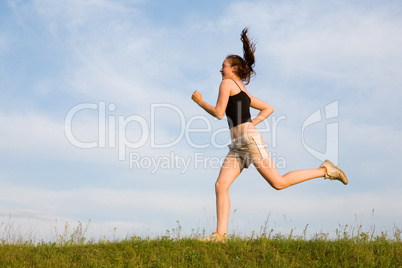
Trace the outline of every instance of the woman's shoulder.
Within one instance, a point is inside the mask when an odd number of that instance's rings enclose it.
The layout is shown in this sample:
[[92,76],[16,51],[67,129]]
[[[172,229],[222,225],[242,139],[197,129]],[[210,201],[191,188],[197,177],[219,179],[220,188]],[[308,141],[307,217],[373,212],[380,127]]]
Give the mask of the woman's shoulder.
[[231,90],[229,89],[233,88],[233,86],[234,84],[232,79],[225,78],[227,79],[222,79],[221,83],[220,84],[220,88],[222,89]]
[[245,87],[242,81],[241,80],[237,80],[229,78],[226,78],[221,81],[221,85],[232,87],[240,88],[245,89]]
[[235,92],[239,90],[236,86],[233,80],[229,78],[226,78],[221,81],[220,87],[220,91],[223,92],[227,92],[227,94],[232,95],[239,92]]
[[222,80],[221,85],[223,85],[234,89],[235,92],[239,91],[239,89],[248,93],[246,86],[245,86],[241,80],[236,80],[229,78],[227,78]]
[[234,84],[234,80],[230,78],[224,78],[223,80],[222,78],[221,85],[229,85]]

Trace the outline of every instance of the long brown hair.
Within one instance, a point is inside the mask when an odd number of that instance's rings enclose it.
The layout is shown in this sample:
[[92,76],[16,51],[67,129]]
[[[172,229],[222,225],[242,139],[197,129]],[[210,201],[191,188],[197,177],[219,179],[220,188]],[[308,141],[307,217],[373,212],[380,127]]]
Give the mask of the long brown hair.
[[254,55],[255,49],[255,43],[251,42],[247,35],[248,31],[247,27],[242,30],[240,41],[241,40],[243,44],[243,58],[237,55],[230,55],[225,59],[229,59],[232,67],[236,66],[235,73],[243,82],[244,80],[246,85],[249,84],[251,76],[255,75],[255,72],[253,68],[255,64],[255,59]]

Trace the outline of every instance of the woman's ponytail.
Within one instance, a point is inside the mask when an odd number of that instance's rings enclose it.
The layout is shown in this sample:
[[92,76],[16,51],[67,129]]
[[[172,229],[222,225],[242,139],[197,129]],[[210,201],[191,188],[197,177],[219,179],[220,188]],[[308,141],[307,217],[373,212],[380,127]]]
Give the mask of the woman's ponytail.
[[243,57],[246,63],[247,67],[251,69],[252,73],[253,71],[253,67],[255,63],[254,53],[255,51],[255,44],[250,42],[250,41],[247,35],[248,29],[249,28],[244,28],[241,34],[241,40],[243,44]]
[[254,67],[255,63],[255,59],[254,55],[255,49],[255,43],[252,43],[247,35],[248,31],[248,28],[244,28],[241,34],[241,40],[243,44],[243,59],[239,56],[235,55],[231,55],[227,57],[231,62],[231,66],[237,66],[237,70],[235,72],[243,82],[244,80],[246,85],[249,84],[251,76],[255,75]]

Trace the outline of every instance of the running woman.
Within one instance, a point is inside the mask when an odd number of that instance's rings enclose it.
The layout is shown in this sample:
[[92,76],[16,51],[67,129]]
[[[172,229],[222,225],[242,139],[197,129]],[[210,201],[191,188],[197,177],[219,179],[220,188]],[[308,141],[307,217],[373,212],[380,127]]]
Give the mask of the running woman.
[[[277,191],[311,179],[323,177],[332,180],[340,180],[345,186],[348,182],[346,175],[329,160],[324,161],[319,168],[292,171],[282,176],[278,172],[272,159],[269,155],[262,137],[258,132],[255,126],[264,120],[274,112],[273,107],[265,102],[251,95],[245,86],[249,84],[251,76],[255,75],[254,68],[255,60],[254,56],[255,44],[247,37],[248,29],[244,28],[241,34],[241,40],[243,44],[243,57],[236,55],[230,55],[224,60],[220,71],[222,75],[222,81],[219,88],[219,93],[216,105],[212,106],[203,100],[200,92],[195,91],[192,96],[193,101],[211,115],[221,120],[226,115],[228,121],[232,142],[229,146],[229,151],[223,163],[217,180],[215,184],[217,221],[217,230],[211,235],[200,240],[207,241],[226,241],[230,207],[229,188],[244,168],[248,168],[250,164],[254,165],[263,178]],[[251,120],[250,107],[260,111],[256,117]]]

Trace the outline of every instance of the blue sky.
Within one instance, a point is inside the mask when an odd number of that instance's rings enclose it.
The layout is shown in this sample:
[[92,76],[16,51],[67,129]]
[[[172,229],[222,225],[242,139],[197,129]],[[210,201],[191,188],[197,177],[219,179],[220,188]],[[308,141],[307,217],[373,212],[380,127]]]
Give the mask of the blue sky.
[[[256,59],[256,75],[248,87],[249,92],[271,104],[276,112],[259,127],[271,153],[281,165],[279,171],[283,174],[291,170],[318,167],[322,161],[309,152],[306,146],[322,154],[330,152],[349,177],[349,186],[320,179],[304,183],[282,191],[275,191],[260,177],[254,168],[244,171],[230,189],[232,204],[229,231],[248,234],[259,231],[269,214],[270,224],[276,231],[302,230],[308,223],[311,232],[332,232],[341,225],[375,227],[379,230],[390,230],[402,223],[401,176],[392,169],[400,165],[402,148],[400,104],[402,100],[402,53],[401,49],[402,5],[399,1],[338,1],[334,3],[319,1],[160,1],[94,1],[11,1],[0,2],[0,134],[2,138],[0,145],[0,216],[2,222],[10,222],[24,230],[35,228],[36,238],[51,237],[47,232],[60,224],[92,221],[90,228],[95,237],[116,232],[123,237],[128,234],[157,235],[180,224],[187,233],[198,229],[212,232],[215,226],[214,183],[219,171],[219,162],[226,154],[229,139],[226,120],[214,120],[190,100],[192,92],[198,89],[209,103],[215,103],[220,79],[219,68],[227,54],[241,54],[240,32],[246,25],[257,44]],[[303,124],[318,110],[325,119],[325,106],[335,102],[337,117],[319,121],[303,129]],[[74,145],[66,130],[68,114],[73,115],[70,126],[76,139],[82,142],[97,142],[96,148],[83,149]],[[328,142],[327,124],[339,127],[335,140]],[[77,105],[91,106],[72,114]],[[124,141],[137,148],[125,148]],[[152,166],[152,161],[159,161],[159,167]],[[103,114],[105,127],[99,121]]]

